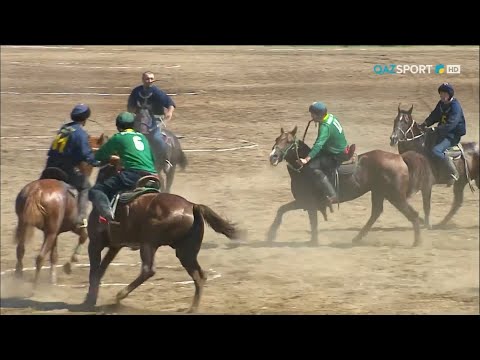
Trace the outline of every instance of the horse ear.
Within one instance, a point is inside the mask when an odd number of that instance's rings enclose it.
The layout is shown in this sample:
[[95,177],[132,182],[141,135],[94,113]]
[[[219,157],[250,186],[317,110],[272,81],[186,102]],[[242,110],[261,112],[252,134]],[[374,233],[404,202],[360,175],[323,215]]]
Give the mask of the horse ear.
[[297,126],[295,126],[293,130],[291,132],[292,136],[295,136],[297,131]]
[[411,107],[408,111],[409,115],[411,115],[413,110],[413,103]]
[[284,130],[282,126],[281,128],[281,134],[285,133],[284,132]]
[[400,104],[399,102],[398,107],[398,112],[399,114],[401,110],[400,109],[401,102]]

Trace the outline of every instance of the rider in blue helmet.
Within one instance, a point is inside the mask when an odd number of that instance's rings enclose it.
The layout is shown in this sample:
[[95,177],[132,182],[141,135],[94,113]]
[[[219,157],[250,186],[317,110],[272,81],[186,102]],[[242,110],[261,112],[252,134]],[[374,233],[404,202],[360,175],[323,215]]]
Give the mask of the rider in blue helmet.
[[65,124],[60,128],[51,145],[47,155],[48,156],[45,168],[52,167],[59,168],[64,171],[68,178],[66,182],[78,189],[78,212],[77,227],[87,227],[87,222],[86,216],[88,201],[88,192],[91,186],[88,177],[80,171],[79,166],[80,162],[85,162],[93,166],[99,166],[100,162],[95,160],[93,152],[89,144],[87,132],[83,128],[91,114],[90,106],[83,104],[78,104],[72,110],[70,114],[71,122]]
[[454,96],[454,87],[449,83],[445,82],[439,86],[438,91],[440,99],[435,108],[420,126],[425,128],[439,122],[439,124],[436,130],[437,134],[437,140],[435,145],[432,149],[432,155],[437,159],[446,165],[450,175],[455,181],[460,177],[452,158],[445,154],[445,150],[450,147],[457,145],[460,141],[462,136],[466,135],[466,124],[463,110],[459,102]]

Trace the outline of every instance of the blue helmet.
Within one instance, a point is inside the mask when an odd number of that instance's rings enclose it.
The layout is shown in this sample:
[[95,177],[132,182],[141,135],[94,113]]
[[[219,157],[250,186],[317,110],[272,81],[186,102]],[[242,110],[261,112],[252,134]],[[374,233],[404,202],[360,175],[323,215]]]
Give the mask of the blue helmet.
[[318,114],[325,112],[326,110],[327,109],[325,104],[321,102],[317,101],[316,101],[309,106],[309,112],[313,113]]
[[72,110],[70,115],[72,120],[75,121],[83,121],[90,117],[91,113],[91,111],[88,105],[82,104],[77,104]]
[[446,82],[442,84],[441,84],[439,88],[438,89],[438,93],[443,92],[444,92],[448,93],[450,98],[452,98],[454,95],[454,89],[452,85]]

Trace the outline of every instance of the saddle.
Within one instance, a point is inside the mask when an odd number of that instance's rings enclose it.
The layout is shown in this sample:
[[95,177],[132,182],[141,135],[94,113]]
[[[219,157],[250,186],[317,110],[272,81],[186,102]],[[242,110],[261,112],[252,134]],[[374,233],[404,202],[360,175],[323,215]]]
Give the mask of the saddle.
[[341,162],[337,167],[334,172],[336,182],[339,175],[342,176],[347,175],[351,175],[355,170],[357,166],[358,159],[358,155],[356,152],[356,144],[351,144],[353,145],[348,146],[345,153],[346,159]]

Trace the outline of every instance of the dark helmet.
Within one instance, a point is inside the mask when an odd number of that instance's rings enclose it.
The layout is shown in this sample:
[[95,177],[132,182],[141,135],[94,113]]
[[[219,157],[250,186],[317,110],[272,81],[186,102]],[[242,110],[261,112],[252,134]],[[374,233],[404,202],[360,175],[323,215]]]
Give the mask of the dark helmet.
[[122,112],[117,116],[116,120],[116,124],[117,128],[122,129],[134,128],[133,127],[135,118],[133,113],[128,112]]
[[89,118],[91,115],[91,111],[88,105],[82,104],[77,104],[72,110],[70,116],[72,120],[76,122],[80,122],[85,120]]
[[448,83],[444,82],[446,83],[441,84],[439,88],[438,89],[438,93],[443,92],[444,92],[448,93],[450,98],[452,98],[454,95],[454,90],[452,85]]

